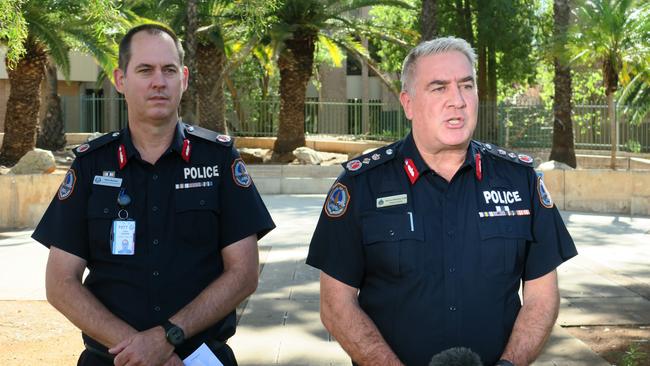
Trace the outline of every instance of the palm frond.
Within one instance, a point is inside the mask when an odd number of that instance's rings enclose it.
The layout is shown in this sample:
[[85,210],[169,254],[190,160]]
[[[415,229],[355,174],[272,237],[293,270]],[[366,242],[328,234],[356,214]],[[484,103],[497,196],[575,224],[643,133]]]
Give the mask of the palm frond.
[[28,35],[28,29],[26,20],[22,11],[22,1],[0,0],[0,44],[7,46],[7,54],[6,56],[9,67],[13,67],[24,54],[26,51],[24,43]]

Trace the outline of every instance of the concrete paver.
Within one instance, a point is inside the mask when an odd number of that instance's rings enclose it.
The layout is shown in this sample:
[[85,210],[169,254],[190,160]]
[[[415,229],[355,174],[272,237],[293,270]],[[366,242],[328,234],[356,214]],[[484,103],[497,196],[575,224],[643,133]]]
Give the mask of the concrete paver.
[[[279,195],[263,197],[278,227],[260,242],[263,266],[257,291],[249,299],[242,313],[237,333],[228,343],[236,350],[241,365],[350,365],[349,358],[322,326],[319,318],[318,271],[304,264],[309,242],[324,200],[322,195]],[[650,258],[647,254],[647,246],[650,242],[650,218],[635,218],[622,216],[594,215],[569,212],[562,214],[577,244],[580,255],[561,266],[558,271],[562,298],[560,316],[547,345],[535,366],[565,365],[570,366],[609,365],[583,343],[558,326],[568,326],[608,324],[650,324]],[[31,230],[0,233],[0,300],[44,300],[44,271],[48,251],[30,239]]]

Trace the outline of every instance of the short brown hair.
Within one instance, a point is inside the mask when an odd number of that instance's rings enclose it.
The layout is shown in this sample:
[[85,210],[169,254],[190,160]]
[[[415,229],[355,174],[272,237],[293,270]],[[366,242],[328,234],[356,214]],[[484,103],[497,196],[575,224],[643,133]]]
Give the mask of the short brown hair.
[[139,32],[144,31],[151,35],[157,35],[163,33],[168,34],[174,41],[178,54],[180,65],[183,66],[184,52],[181,42],[173,31],[169,28],[159,24],[151,23],[147,23],[131,28],[122,39],[119,45],[119,53],[118,66],[122,71],[126,73],[126,70],[131,57],[131,42],[134,35]]

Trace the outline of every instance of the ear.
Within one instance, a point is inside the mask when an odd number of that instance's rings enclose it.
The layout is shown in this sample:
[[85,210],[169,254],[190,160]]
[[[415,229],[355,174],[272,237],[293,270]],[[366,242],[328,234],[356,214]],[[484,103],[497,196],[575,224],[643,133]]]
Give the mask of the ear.
[[412,99],[410,95],[409,95],[407,91],[401,91],[400,96],[400,102],[404,110],[405,115],[407,119],[412,120],[413,112],[412,114],[411,105]]
[[182,71],[183,78],[182,83],[183,87],[183,91],[186,91],[188,87],[189,81],[189,68],[188,70],[187,66],[183,66]]
[[116,68],[113,72],[114,81],[115,87],[117,91],[123,94],[124,82],[125,75],[124,74],[122,70],[118,68]]

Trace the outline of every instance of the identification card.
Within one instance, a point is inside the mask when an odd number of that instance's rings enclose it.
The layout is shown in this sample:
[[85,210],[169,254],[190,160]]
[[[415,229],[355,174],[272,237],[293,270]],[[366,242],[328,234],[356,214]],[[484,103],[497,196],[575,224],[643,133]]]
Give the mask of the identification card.
[[112,225],[111,236],[111,253],[114,255],[134,255],[135,249],[135,244],[136,222],[133,220],[114,220]]

